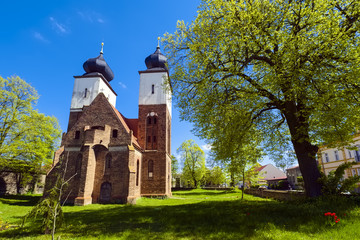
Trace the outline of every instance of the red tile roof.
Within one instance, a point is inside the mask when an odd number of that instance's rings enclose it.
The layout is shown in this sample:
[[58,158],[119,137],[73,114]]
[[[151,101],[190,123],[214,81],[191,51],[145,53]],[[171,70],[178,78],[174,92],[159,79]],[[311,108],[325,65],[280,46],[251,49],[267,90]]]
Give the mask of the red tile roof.
[[136,138],[138,137],[138,119],[129,119],[125,117],[120,113],[121,115],[124,119],[128,126],[133,132],[133,133]]
[[137,127],[138,119],[126,119],[114,106],[110,104],[112,107],[116,115],[128,133],[130,133],[130,129],[131,130],[133,131],[133,135],[131,136],[131,140],[134,145],[135,145],[140,149],[142,149],[136,138],[137,134]]
[[297,165],[295,166],[287,169],[285,170],[289,170],[299,168],[299,165]]
[[265,166],[261,166],[255,170],[259,172],[267,166],[268,165],[263,165]]
[[288,178],[286,177],[280,177],[278,178],[274,178],[264,179],[268,181],[275,180],[285,180]]

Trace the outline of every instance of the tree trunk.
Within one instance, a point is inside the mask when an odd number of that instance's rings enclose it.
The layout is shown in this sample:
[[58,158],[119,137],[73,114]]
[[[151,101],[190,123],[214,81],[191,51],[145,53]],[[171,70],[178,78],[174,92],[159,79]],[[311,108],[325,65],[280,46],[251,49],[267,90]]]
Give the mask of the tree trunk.
[[319,170],[317,166],[316,158],[316,154],[318,150],[318,146],[311,144],[309,134],[309,130],[308,117],[304,114],[305,110],[301,109],[300,104],[296,105],[296,104],[292,102],[287,104],[287,111],[284,113],[288,124],[291,136],[291,140],[298,160],[300,170],[302,174],[304,180],[304,184],[305,192],[308,197],[315,197],[321,195],[321,184],[317,181],[321,176]]
[[241,200],[243,200],[244,193],[245,181],[245,168],[243,168],[242,171],[242,175],[243,179],[241,180],[243,180],[242,189],[242,193]]
[[316,152],[317,147],[308,142],[303,142],[301,143],[297,142],[293,142],[294,149],[298,159],[299,167],[303,177],[304,181],[304,186],[306,195],[310,197],[315,197],[321,195],[321,184],[317,181],[321,176],[317,165],[316,158]]
[[235,185],[235,179],[233,171],[230,175],[230,187],[234,187]]

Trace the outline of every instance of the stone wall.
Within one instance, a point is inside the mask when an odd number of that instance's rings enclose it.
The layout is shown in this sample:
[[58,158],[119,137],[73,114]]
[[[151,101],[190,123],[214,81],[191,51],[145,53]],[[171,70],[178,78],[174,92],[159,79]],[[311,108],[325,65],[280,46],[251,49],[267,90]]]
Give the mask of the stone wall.
[[245,189],[245,193],[248,194],[264,198],[270,198],[278,200],[282,200],[289,201],[301,199],[305,198],[305,196],[304,192],[292,191],[271,190],[266,190],[268,189],[263,190],[261,189]]
[[[17,174],[13,172],[7,171],[5,171],[0,173],[0,195],[10,194],[12,195],[17,194]],[[44,190],[45,179],[46,175],[40,175],[38,182],[36,183],[35,184],[33,193],[36,194],[42,194]],[[20,194],[25,194],[32,188],[31,184],[29,184],[24,187],[20,188]]]

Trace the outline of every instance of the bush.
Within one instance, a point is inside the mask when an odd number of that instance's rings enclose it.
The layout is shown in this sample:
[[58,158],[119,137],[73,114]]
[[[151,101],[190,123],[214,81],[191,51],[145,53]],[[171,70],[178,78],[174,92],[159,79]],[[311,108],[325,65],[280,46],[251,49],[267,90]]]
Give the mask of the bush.
[[280,180],[278,184],[278,189],[283,190],[288,190],[289,188],[289,182],[286,180]]
[[360,176],[353,176],[349,177],[346,179],[343,178],[346,169],[350,168],[354,165],[358,163],[355,162],[349,162],[339,165],[338,167],[335,171],[331,171],[327,176],[323,173],[321,172],[322,177],[318,180],[322,185],[322,191],[324,195],[332,195],[341,194],[341,193],[350,191],[350,192],[354,191],[356,185],[360,180]]

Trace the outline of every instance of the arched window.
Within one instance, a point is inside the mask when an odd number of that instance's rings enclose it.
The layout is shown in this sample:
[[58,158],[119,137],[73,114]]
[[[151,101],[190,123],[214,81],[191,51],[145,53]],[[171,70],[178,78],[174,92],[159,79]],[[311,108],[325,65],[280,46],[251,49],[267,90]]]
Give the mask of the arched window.
[[111,199],[111,192],[112,186],[111,188],[111,183],[107,182],[103,182],[105,183],[102,183],[100,191],[100,197],[99,199],[100,203],[109,203]]
[[110,172],[112,157],[110,153],[108,153],[105,158],[105,172],[104,170],[105,174],[111,173]]
[[112,132],[112,136],[113,138],[117,138],[118,134],[118,130],[116,129],[115,128]]
[[85,90],[84,98],[88,97],[87,96],[88,89],[86,87]]
[[146,128],[146,147],[144,147],[148,150],[156,150],[157,148],[157,140],[158,128],[157,124],[158,122],[157,118],[157,114],[153,112],[152,112],[148,114],[146,122],[147,123]]
[[82,155],[80,152],[77,156],[75,164],[75,170],[74,174],[76,174],[75,176],[76,178],[80,178],[81,174],[82,160]]
[[151,179],[153,178],[153,161],[151,160],[149,160],[148,165],[148,178]]
[[73,138],[78,139],[80,138],[80,131],[75,131],[75,137]]
[[136,175],[136,186],[140,185],[139,184],[139,160],[137,160],[137,164]]

